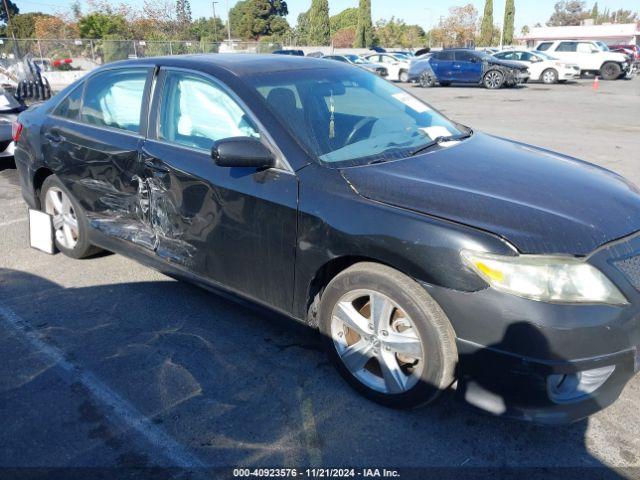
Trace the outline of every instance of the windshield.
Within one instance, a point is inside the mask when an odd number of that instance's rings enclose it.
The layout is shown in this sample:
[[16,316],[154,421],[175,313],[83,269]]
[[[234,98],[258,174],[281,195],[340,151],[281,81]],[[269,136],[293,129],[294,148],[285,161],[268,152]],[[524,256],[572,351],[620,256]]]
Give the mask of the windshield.
[[610,51],[609,47],[603,42],[601,41],[596,41],[595,43],[599,46],[602,51]]
[[248,80],[266,101],[271,110],[301,143],[309,153],[323,162],[342,166],[357,165],[406,157],[438,138],[467,133],[425,104],[398,87],[364,70],[339,69],[306,69],[297,71],[293,76],[290,71],[258,75]]

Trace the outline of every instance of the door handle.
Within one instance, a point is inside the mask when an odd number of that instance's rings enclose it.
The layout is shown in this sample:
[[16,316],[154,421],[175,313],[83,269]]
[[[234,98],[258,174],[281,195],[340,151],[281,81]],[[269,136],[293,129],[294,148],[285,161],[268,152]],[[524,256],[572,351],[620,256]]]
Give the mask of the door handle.
[[45,134],[45,138],[50,141],[54,143],[60,143],[63,139],[63,137],[58,134],[49,132]]

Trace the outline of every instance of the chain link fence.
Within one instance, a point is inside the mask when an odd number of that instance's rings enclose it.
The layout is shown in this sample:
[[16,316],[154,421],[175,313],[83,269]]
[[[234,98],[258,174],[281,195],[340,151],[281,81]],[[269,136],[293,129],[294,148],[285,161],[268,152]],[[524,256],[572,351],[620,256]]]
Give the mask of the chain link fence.
[[84,39],[71,40],[29,39],[22,39],[0,38],[0,60],[5,64],[28,56],[36,60],[44,71],[57,70],[72,70],[76,69],[87,70],[103,64],[115,61],[133,58],[141,58],[165,55],[174,55],[204,53],[269,53],[283,47],[278,43],[228,41],[217,43],[206,42],[194,40],[190,41],[163,41]]

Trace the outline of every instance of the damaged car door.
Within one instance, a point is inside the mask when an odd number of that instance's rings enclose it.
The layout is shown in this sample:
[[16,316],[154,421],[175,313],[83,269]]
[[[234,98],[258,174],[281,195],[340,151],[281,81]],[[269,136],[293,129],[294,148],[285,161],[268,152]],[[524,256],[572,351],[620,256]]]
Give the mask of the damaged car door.
[[43,155],[57,175],[82,206],[92,227],[109,237],[137,241],[152,249],[151,239],[144,235],[144,224],[138,192],[140,187],[140,168],[139,155],[144,139],[146,111],[143,104],[151,77],[152,68],[137,67],[133,68],[115,68],[100,72],[74,88],[45,120],[41,131]]
[[292,301],[296,233],[297,199],[298,191],[297,178],[292,171],[281,168],[223,167],[215,164],[211,155],[214,142],[230,138],[245,137],[257,139],[273,150],[259,129],[250,112],[225,85],[208,75],[180,69],[162,68],[158,76],[149,121],[148,135],[142,150],[142,159],[149,199],[149,227],[153,230],[156,241],[156,255],[201,277],[279,309],[289,309]]

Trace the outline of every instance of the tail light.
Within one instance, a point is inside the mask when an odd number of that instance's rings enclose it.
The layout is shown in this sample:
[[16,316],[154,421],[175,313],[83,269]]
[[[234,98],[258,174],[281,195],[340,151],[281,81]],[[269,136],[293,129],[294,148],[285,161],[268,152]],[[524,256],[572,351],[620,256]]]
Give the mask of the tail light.
[[23,130],[23,125],[16,121],[12,123],[12,135],[13,141],[17,143],[20,137]]

